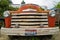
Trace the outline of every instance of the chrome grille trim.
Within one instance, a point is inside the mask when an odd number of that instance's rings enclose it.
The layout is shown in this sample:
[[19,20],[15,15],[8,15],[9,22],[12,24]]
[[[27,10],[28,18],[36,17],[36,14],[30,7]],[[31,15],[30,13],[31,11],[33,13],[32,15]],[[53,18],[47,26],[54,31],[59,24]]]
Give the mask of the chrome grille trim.
[[47,15],[49,14],[45,13],[12,13],[11,16],[12,20],[11,18],[11,27],[15,27],[16,24],[20,26],[18,27],[25,28],[25,27],[28,28],[36,28],[40,27],[41,23],[42,25],[43,23],[44,27],[48,27],[48,16]]

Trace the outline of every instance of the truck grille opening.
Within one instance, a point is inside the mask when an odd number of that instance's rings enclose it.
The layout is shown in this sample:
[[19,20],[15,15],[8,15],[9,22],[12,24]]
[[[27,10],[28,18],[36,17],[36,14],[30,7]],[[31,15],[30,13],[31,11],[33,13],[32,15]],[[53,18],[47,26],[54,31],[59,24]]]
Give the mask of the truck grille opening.
[[12,13],[11,16],[12,20],[11,18],[11,27],[15,27],[26,28],[37,28],[41,27],[42,24],[44,28],[45,27],[48,27],[48,16],[47,15],[49,14],[45,13]]

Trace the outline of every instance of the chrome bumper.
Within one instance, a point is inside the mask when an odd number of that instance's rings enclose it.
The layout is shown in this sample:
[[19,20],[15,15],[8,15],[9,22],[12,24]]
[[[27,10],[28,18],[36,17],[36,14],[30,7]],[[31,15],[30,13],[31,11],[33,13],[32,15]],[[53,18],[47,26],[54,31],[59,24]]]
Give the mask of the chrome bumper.
[[[1,28],[1,33],[5,33],[7,35],[15,35],[26,36],[26,30],[36,30],[36,32],[35,36],[42,35],[53,35],[58,33],[59,31],[59,27],[55,27],[51,28]],[[28,31],[28,33],[29,33],[29,32]]]

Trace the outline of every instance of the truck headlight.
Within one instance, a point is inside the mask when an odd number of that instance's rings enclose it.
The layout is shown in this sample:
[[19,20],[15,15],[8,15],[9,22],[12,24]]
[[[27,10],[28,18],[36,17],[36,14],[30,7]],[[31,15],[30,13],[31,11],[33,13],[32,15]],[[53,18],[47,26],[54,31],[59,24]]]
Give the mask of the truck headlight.
[[9,11],[5,11],[3,14],[4,17],[6,17],[10,16],[10,12]]
[[50,16],[54,17],[56,14],[57,13],[53,10],[52,10],[49,12]]

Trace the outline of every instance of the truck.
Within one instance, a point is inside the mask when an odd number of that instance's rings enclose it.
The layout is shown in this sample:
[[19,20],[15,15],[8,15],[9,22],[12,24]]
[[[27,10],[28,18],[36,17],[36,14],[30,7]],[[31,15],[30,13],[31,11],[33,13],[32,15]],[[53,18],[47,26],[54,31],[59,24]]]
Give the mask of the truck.
[[[56,12],[53,10],[44,10],[39,6],[35,4],[26,4],[22,6],[16,11],[6,11],[3,13],[4,17],[4,19],[5,27],[3,27],[1,28],[1,32],[3,32],[7,35],[13,40],[18,39],[20,38],[20,39],[21,40],[25,40],[24,38],[25,37],[27,37],[28,39],[26,39],[26,40],[30,40],[30,39],[33,40],[30,38],[31,39],[28,38],[31,37],[33,36],[34,37],[39,37],[39,40],[50,40],[52,37],[52,35],[57,34],[59,31],[59,27],[55,25],[56,21],[56,17],[54,16],[56,16]],[[21,37],[23,38],[21,39],[20,36]],[[36,40],[36,39],[35,38],[35,40]]]

